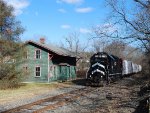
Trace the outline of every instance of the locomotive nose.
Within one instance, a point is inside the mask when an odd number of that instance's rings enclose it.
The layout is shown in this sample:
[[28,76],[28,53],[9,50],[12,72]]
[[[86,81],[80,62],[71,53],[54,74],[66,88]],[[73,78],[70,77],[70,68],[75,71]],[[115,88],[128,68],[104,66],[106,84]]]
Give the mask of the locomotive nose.
[[105,76],[100,73],[96,72],[97,73],[94,73],[92,77],[93,77],[92,80],[93,78],[93,82],[97,83],[101,82],[99,81],[102,80],[104,77]]

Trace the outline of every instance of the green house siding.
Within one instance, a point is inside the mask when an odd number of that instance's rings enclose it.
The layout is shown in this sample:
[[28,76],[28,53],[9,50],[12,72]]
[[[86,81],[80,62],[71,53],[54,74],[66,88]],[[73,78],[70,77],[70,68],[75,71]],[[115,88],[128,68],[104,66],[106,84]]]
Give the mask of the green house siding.
[[75,66],[71,66],[70,69],[71,73],[70,71],[71,75],[71,78],[74,79],[76,78],[76,67]]
[[61,70],[60,74],[61,76],[61,78],[59,79],[66,80],[69,78],[69,72],[68,74],[69,71],[67,66],[60,66]]
[[[28,43],[27,45],[26,43],[27,53],[27,59],[23,66],[23,67],[27,67],[28,69],[29,74],[27,76],[25,81],[28,82],[48,82],[60,80],[63,81],[70,79],[75,79],[76,77],[76,59],[75,57],[63,56],[57,54],[47,49],[33,43]],[[36,50],[40,50],[40,59],[37,59],[35,54],[36,52]],[[36,74],[36,67],[40,67],[40,76],[37,77]]]
[[[28,56],[26,65],[28,66],[29,71],[29,75],[26,81],[27,81],[31,82],[29,81],[35,82],[33,81],[40,82],[47,82],[48,80],[48,53],[45,51],[36,47],[31,45],[27,45]],[[35,72],[35,70],[38,65],[41,69],[41,75],[40,77],[36,77]],[[41,57],[40,59],[36,59],[35,56],[35,52],[36,50],[40,50],[41,52]]]
[[51,64],[50,66],[49,75],[49,81],[54,81],[58,80],[58,75],[59,75],[58,71],[58,67],[55,65]]
[[63,81],[71,79],[75,79],[76,77],[76,73],[75,66],[65,66],[55,65],[51,65],[50,68],[51,68],[50,71],[49,81],[53,81],[62,80]]

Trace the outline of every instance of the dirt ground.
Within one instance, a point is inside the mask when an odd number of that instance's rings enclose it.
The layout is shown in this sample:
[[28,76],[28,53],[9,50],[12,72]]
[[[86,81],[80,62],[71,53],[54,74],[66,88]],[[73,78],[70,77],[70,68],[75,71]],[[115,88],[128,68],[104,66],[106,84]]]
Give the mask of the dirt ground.
[[[84,85],[85,83],[85,79],[80,79],[69,82],[63,83],[65,87],[61,87],[61,91],[59,88],[56,89],[60,91],[59,93],[63,91],[65,92],[69,92],[78,88],[79,89],[84,87],[85,88],[88,90],[92,90],[90,92],[83,94],[79,97],[74,99],[70,102],[54,109],[48,109],[43,112],[46,113],[148,113],[148,111],[139,109],[140,101],[150,94],[150,92],[145,92],[147,93],[142,94],[142,96],[139,96],[140,87],[147,82],[149,81],[147,80],[142,80],[141,77],[140,77],[130,76],[132,77],[127,77],[120,80],[118,80],[107,85],[103,87],[89,87]],[[52,96],[56,96],[58,94],[56,93]],[[56,92],[54,89],[53,88],[53,92]],[[49,92],[49,94],[52,93],[52,92]],[[146,105],[144,104],[143,104],[144,106]],[[148,105],[147,108],[149,107]]]
[[[139,105],[140,101],[144,99],[144,97],[148,97],[150,96],[150,92],[146,93],[145,95],[139,96],[140,88],[142,86],[145,84],[146,84],[150,81],[148,79],[144,79],[141,77],[134,75],[135,76],[126,77],[121,80],[118,80],[103,87],[95,87],[93,91],[87,94],[83,95],[79,98],[75,100],[71,103],[53,110],[50,110],[45,113],[149,113],[150,111],[150,104],[146,104],[149,106],[145,107],[149,109],[149,111],[139,109]],[[84,79],[82,79],[74,81],[74,83],[80,85],[84,85],[85,82]]]
[[[141,96],[138,95],[139,90],[140,92],[140,87],[147,82],[141,80],[142,79],[137,77],[131,76],[133,77],[127,77],[121,80],[114,82],[109,85],[102,87],[93,87],[93,91],[84,95],[83,95],[79,98],[75,100],[71,103],[53,110],[46,111],[46,113],[148,113],[150,112],[145,109],[144,110],[138,109],[139,105],[139,102],[143,99],[145,95]],[[77,80],[73,82],[77,84],[80,85],[84,85],[84,83],[85,81],[81,79],[82,80]],[[147,97],[150,93],[147,93],[146,95]],[[148,80],[146,80],[147,81],[148,83]]]
[[68,92],[77,88],[84,87],[82,86],[81,86],[69,84],[59,83],[55,82],[50,84],[36,83],[32,83],[22,84],[24,85],[17,89],[14,89],[0,90],[0,113],[3,111],[10,109],[27,104],[37,101],[41,99],[42,99],[55,96],[56,95],[62,94]]

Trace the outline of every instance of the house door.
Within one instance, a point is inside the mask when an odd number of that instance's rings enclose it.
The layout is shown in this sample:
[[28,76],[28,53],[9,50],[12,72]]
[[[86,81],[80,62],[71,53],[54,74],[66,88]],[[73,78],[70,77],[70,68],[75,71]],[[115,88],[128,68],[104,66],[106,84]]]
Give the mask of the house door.
[[50,66],[48,76],[48,81],[53,81],[53,66]]
[[68,78],[67,70],[67,66],[61,66],[61,74],[62,78],[61,76],[62,80],[67,80]]
[[71,68],[72,67],[68,66],[68,76],[70,80],[72,78],[71,73]]

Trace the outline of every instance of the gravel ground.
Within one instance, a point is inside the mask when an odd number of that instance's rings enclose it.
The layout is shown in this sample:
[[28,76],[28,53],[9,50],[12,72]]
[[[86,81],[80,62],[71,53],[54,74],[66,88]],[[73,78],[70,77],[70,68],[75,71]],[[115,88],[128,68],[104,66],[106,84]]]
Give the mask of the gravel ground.
[[[133,91],[132,89],[133,87],[129,88],[127,86],[123,86],[128,82],[128,84],[134,80],[130,78],[128,78],[126,79],[120,83],[122,85],[114,84],[109,86],[101,87],[96,87],[94,91],[84,95],[79,98],[72,103],[69,104],[58,108],[53,110],[48,110],[43,113],[132,113],[136,110],[135,109],[132,105],[127,107],[122,105],[127,103],[127,102],[131,101],[131,97],[134,95],[131,95],[132,91]],[[139,91],[139,88],[134,87],[135,89],[133,89]],[[137,102],[136,104],[138,104]]]
[[0,103],[0,112],[10,109],[23,105],[31,103],[36,101],[42,99],[55,96],[61,94],[69,92],[73,90],[82,88],[85,86],[75,85],[69,85],[69,86],[62,88],[64,87],[50,90],[50,92],[48,93],[43,94],[39,95],[35,95],[34,97],[30,98],[21,99],[16,101],[11,102],[3,104],[4,103]]
[[[131,77],[127,77],[129,78],[124,78],[124,79],[111,84],[109,86],[101,87],[96,87],[94,91],[84,95],[77,99],[73,102],[66,105],[53,110],[48,110],[43,113],[138,113],[134,111],[136,110],[136,109],[139,104],[139,101],[136,100],[140,97],[138,97],[137,93],[140,89],[140,85],[138,80],[137,82],[134,78]],[[141,113],[140,111],[139,113]]]
[[[139,105],[139,101],[136,100],[140,98],[137,93],[138,91],[139,93],[140,87],[142,83],[138,83],[142,81],[138,81],[133,77],[128,77],[121,80],[115,82],[103,87],[94,87],[92,91],[93,92],[91,92],[84,94],[78,98],[62,106],[52,110],[47,110],[43,113],[135,113],[135,111],[138,105]],[[84,86],[84,80],[78,80],[73,82],[77,84],[75,85],[69,85],[69,87],[60,88],[50,91],[50,93],[45,94],[36,96],[33,98],[32,99],[30,98],[10,103],[0,106],[1,111],[12,108],[29,103],[39,100],[44,98],[51,97],[74,90],[86,87],[88,89],[89,87]],[[50,103],[46,103],[44,104],[48,104]],[[39,106],[34,106],[37,107]]]

